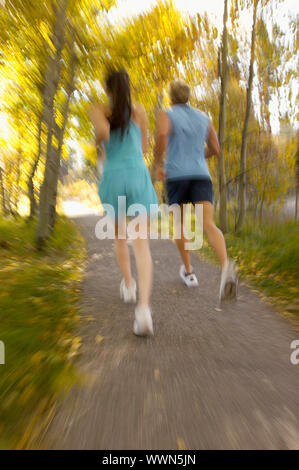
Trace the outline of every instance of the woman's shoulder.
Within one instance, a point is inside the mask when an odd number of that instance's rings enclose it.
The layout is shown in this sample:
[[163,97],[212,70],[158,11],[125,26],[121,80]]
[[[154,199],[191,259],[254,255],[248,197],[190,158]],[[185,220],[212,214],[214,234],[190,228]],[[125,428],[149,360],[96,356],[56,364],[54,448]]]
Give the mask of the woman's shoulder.
[[89,111],[90,113],[101,112],[103,113],[106,118],[109,118],[111,115],[111,111],[110,106],[106,103],[100,102],[98,102],[91,105]]

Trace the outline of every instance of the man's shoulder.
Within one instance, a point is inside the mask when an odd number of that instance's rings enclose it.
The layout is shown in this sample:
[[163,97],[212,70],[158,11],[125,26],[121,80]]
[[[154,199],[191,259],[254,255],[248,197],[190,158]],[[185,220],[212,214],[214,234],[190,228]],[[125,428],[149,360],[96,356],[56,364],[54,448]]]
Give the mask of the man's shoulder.
[[169,106],[169,107],[164,108],[161,110],[165,112],[164,113],[168,114],[173,113],[174,109],[173,111],[173,107]]
[[167,108],[163,108],[159,111],[158,115],[167,120],[167,118],[171,121],[169,122],[173,122],[174,118],[175,120],[175,116],[174,109],[171,107],[165,107]]
[[163,109],[164,113],[168,116],[171,121],[175,121],[179,118],[181,117],[179,110],[179,108],[175,106],[170,106],[168,107]]
[[199,109],[195,107],[191,106],[190,107],[190,108],[195,115],[196,113],[196,115],[205,119],[209,119],[208,115],[206,113]]

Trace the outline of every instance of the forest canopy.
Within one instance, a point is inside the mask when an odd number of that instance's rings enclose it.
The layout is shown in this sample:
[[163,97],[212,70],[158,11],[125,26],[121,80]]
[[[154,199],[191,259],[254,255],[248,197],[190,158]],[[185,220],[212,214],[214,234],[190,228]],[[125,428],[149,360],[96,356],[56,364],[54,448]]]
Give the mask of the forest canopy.
[[[54,226],[62,169],[83,168],[86,174],[95,167],[97,155],[94,143],[94,131],[89,116],[90,104],[104,100],[103,78],[109,66],[126,68],[130,75],[134,100],[143,104],[150,119],[150,146],[145,158],[150,171],[153,166],[153,147],[156,114],[160,108],[169,106],[168,85],[173,78],[184,78],[192,89],[190,104],[199,108],[211,118],[219,137],[221,152],[219,159],[211,160],[210,166],[215,188],[215,200],[222,230],[228,231],[227,215],[233,214],[235,230],[242,231],[247,212],[262,215],[265,208],[280,205],[287,196],[298,196],[298,22],[299,15],[283,9],[284,3],[277,0],[223,0],[222,11],[217,14],[218,21],[206,13],[193,14],[179,10],[174,1],[156,1],[146,10],[129,18],[115,18],[116,1],[110,0],[51,0],[7,0],[0,5],[0,200],[2,214],[17,215],[24,203],[31,218],[37,218],[37,239],[41,242],[49,237]],[[156,183],[157,192],[163,197],[162,183]],[[284,17],[278,16],[277,11],[284,12]]]

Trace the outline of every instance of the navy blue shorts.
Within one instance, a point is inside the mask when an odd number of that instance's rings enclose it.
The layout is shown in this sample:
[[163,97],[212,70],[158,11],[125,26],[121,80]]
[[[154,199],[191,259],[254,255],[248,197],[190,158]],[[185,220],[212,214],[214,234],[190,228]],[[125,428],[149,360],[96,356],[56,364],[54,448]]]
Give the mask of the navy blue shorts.
[[166,182],[166,186],[169,205],[176,204],[193,203],[207,201],[213,203],[213,190],[212,181],[208,179],[187,179],[183,180],[171,180]]

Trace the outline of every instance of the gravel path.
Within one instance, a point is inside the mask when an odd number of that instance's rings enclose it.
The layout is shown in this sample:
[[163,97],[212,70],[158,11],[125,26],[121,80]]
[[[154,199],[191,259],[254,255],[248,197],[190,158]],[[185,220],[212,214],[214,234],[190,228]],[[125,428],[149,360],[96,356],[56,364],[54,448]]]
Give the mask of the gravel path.
[[200,260],[197,256],[193,256],[193,264],[199,280],[199,288],[188,290],[180,281],[178,274],[180,260],[174,244],[170,241],[151,241],[155,269],[152,305],[155,333],[154,338],[144,339],[135,337],[132,332],[134,308],[121,302],[119,298],[119,285],[121,277],[114,255],[112,241],[95,239],[94,228],[99,216],[87,215],[75,218],[86,240],[89,261],[84,282],[81,308],[82,316],[86,319],[79,334],[83,338],[79,366],[83,378],[82,383],[75,387],[62,404],[55,417],[47,435],[48,447],[55,449],[206,449],[299,449],[299,366],[290,363],[291,342],[299,336],[290,324],[244,285],[240,285],[238,301],[226,304],[220,312],[217,306],[219,276],[217,268]]

